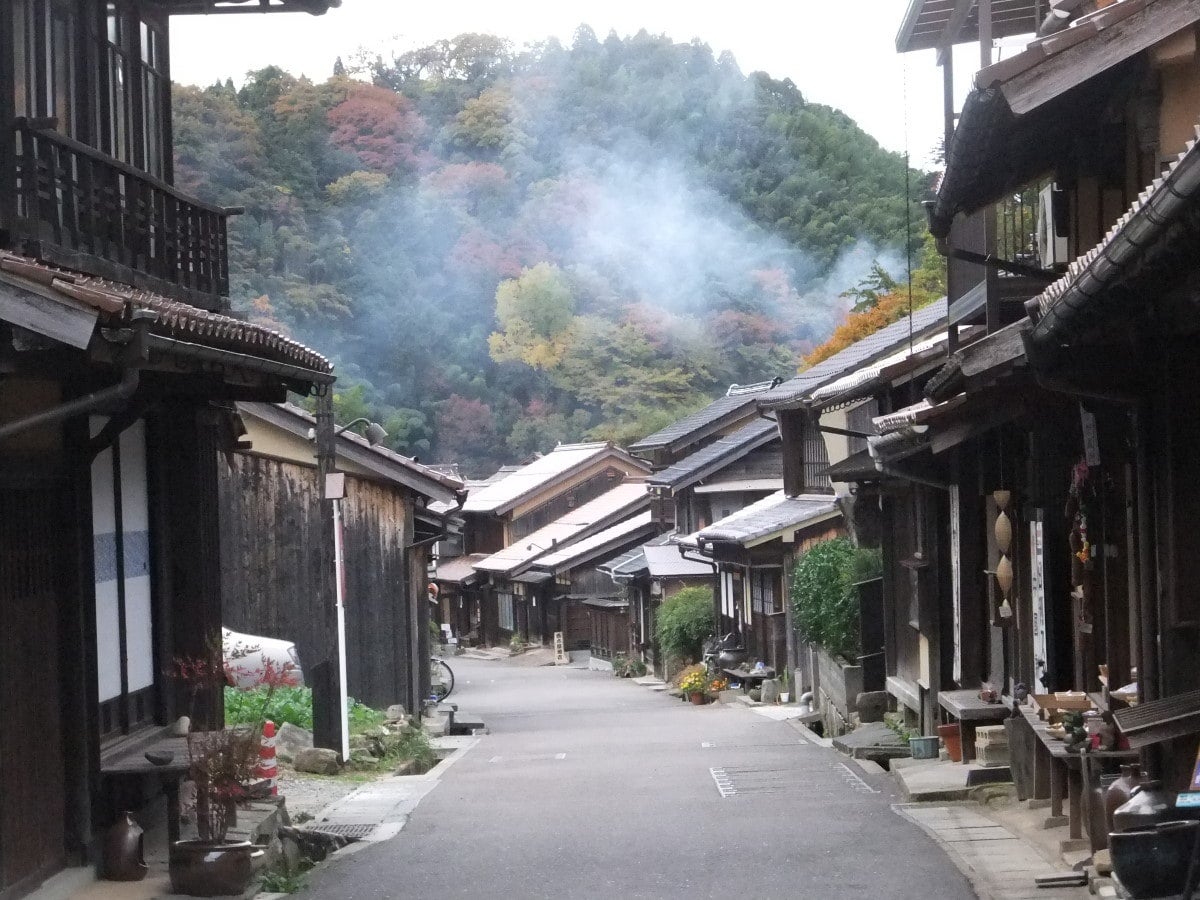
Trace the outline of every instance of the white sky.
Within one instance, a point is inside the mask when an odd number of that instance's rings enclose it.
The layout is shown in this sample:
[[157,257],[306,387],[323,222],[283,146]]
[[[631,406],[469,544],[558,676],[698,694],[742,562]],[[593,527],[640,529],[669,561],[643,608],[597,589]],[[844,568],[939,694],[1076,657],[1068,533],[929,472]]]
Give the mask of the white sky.
[[[840,108],[889,149],[910,152],[914,165],[924,166],[942,131],[940,74],[931,51],[899,56],[893,40],[909,0],[741,0],[737,3],[667,0],[576,0],[572,2],[533,0],[499,3],[494,0],[444,0],[432,3],[413,0],[343,0],[343,6],[317,18],[304,14],[177,16],[172,21],[172,70],[176,82],[208,84],[272,64],[321,81],[331,73],[336,56],[348,57],[360,46],[388,52],[418,47],[465,32],[484,32],[504,36],[519,46],[554,36],[568,46],[577,25],[588,23],[602,40],[611,29],[623,36],[645,29],[683,42],[698,36],[718,53],[730,49],[745,73],[761,69],[776,78],[791,78],[807,99]],[[956,67],[958,94],[964,93],[969,69],[960,62]],[[955,60],[969,60],[978,50],[962,47]]]

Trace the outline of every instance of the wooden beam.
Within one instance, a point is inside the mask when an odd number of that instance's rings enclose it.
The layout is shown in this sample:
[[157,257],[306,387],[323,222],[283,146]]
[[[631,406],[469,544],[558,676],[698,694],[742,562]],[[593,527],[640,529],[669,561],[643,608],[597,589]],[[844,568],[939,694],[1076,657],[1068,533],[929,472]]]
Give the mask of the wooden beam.
[[0,319],[78,349],[86,349],[90,343],[99,314],[97,310],[84,308],[72,303],[68,303],[34,289],[26,289],[10,284],[0,283]]
[[952,64],[952,48],[957,41],[960,33],[967,20],[976,0],[957,0],[946,26],[938,42],[939,47],[937,58],[938,65]]

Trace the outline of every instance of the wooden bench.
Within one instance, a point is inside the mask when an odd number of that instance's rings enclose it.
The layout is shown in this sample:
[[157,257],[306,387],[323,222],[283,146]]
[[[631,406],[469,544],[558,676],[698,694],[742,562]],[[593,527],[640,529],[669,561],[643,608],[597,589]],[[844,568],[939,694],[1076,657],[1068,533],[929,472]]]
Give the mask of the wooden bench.
[[961,737],[962,751],[962,763],[967,764],[974,760],[976,753],[976,730],[978,726],[1002,724],[1010,715],[1008,708],[1000,703],[988,703],[980,698],[978,688],[952,691],[943,691],[938,694],[939,705],[958,722]]
[[737,668],[728,668],[721,670],[731,679],[737,679],[742,685],[743,692],[747,692],[754,687],[760,687],[763,681],[774,678],[776,674],[773,668],[768,667],[760,670]]
[[[126,741],[101,753],[100,775],[110,791],[110,800],[115,807],[115,788],[120,782],[152,778],[157,780],[167,799],[167,824],[169,841],[174,842],[180,839],[180,783],[187,775],[189,764],[186,738],[171,735],[168,729],[149,730],[146,735]],[[163,765],[155,765],[144,756],[149,751],[173,753],[171,761]]]

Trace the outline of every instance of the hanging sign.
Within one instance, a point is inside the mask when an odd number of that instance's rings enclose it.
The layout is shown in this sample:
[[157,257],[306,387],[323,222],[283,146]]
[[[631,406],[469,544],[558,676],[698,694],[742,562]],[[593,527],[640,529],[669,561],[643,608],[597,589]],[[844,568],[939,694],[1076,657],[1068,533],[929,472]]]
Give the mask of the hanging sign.
[[1080,407],[1081,425],[1086,460],[1088,467],[1096,467],[1101,464],[1100,451],[1095,416],[1081,405]]

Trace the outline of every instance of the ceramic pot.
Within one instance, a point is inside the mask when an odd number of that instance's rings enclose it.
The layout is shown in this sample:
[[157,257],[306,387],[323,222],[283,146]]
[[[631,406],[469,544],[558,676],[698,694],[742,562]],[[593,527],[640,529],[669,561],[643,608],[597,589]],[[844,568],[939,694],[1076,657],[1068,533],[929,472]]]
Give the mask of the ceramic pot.
[[1105,805],[1108,788],[1120,777],[1115,774],[1106,774],[1099,777],[1097,784],[1093,786],[1089,793],[1087,807],[1088,814],[1087,827],[1092,853],[1107,848],[1109,828]]
[[253,857],[261,852],[250,842],[233,842],[180,841],[173,843],[170,854],[169,868],[172,893],[205,897],[243,894],[253,876]]
[[1173,812],[1172,796],[1165,793],[1161,780],[1146,780],[1133,789],[1129,800],[1114,811],[1113,816],[1114,831],[1145,830],[1168,818]]
[[1109,851],[1114,872],[1131,900],[1177,897],[1181,894],[1186,880],[1190,861],[1196,845],[1196,835],[1200,825],[1199,821],[1173,821],[1161,823],[1153,828],[1111,833]]
[[1140,768],[1138,764],[1121,765],[1121,774],[1109,787],[1105,796],[1105,808],[1108,831],[1114,830],[1114,814],[1116,810],[1128,802],[1134,789],[1138,786],[1141,780]]
[[962,761],[962,748],[960,727],[956,724],[938,725],[937,732],[944,745],[951,760],[956,763]]
[[146,876],[148,869],[144,859],[143,830],[133,818],[131,812],[124,812],[106,832],[103,850],[103,876],[105,880],[129,882],[143,880]]
[[924,737],[914,737],[909,739],[909,746],[913,759],[937,759],[938,755],[940,740],[937,736],[926,736]]
[[691,702],[695,705],[704,705],[705,701],[705,695],[701,692],[692,692],[690,695]]

